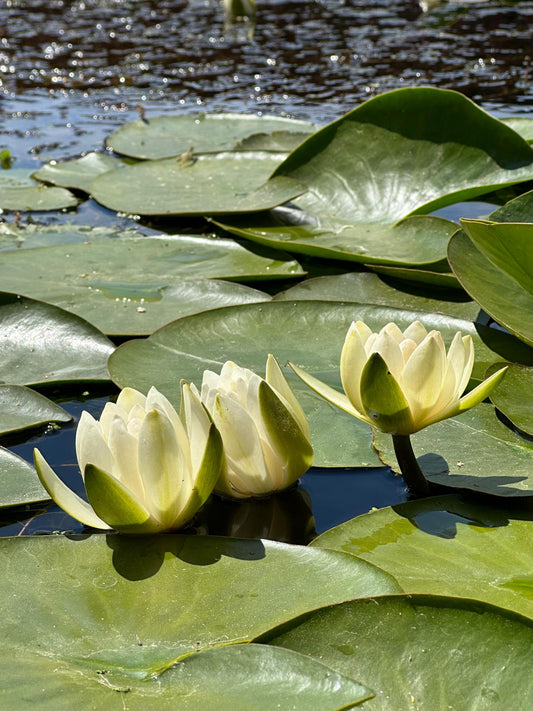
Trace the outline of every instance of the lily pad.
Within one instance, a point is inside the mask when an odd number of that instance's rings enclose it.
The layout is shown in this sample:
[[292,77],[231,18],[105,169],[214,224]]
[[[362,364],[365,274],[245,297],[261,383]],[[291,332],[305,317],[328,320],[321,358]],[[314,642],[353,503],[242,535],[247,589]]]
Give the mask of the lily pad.
[[226,229],[262,243],[283,243],[284,249],[335,259],[349,259],[369,264],[420,265],[444,258],[443,242],[452,234],[454,222],[428,217],[422,222],[403,219],[415,214],[428,213],[450,204],[470,199],[504,186],[533,179],[533,148],[517,133],[500,121],[493,118],[460,93],[433,88],[405,88],[375,97],[315,133],[289,155],[273,173],[272,178],[290,177],[307,185],[307,191],[293,202],[303,211],[297,217],[284,213],[273,218],[259,216],[247,224],[233,219],[224,220]]
[[73,207],[79,204],[79,200],[69,191],[59,187],[48,187],[31,178],[32,171],[28,169],[12,169],[8,171],[2,171],[0,175],[0,209],[23,211],[45,211]]
[[280,253],[257,254],[231,240],[177,235],[154,235],[149,237],[128,233],[108,239],[86,233],[86,242],[4,252],[0,265],[0,281],[4,289],[53,304],[84,318],[105,333],[119,335],[146,335],[178,317],[208,309],[233,304],[268,301],[270,296],[245,286],[218,281],[209,283],[208,278],[237,279],[248,281],[302,276],[303,271],[297,262]]
[[391,224],[342,222],[331,218],[318,220],[312,219],[302,210],[280,208],[270,212],[244,218],[230,216],[213,222],[231,233],[271,248],[281,248],[290,252],[307,254],[315,257],[355,262],[371,265],[378,264],[407,266],[411,265],[432,266],[439,264],[445,256],[448,240],[457,229],[456,223],[438,217],[428,216],[416,216]]
[[30,389],[17,385],[0,385],[0,434],[22,430],[51,422],[68,422],[73,418],[62,408],[44,396]]
[[490,220],[496,222],[533,222],[533,191],[529,191],[509,201],[504,205],[493,212],[489,216]]
[[492,223],[479,221],[465,220],[463,224],[464,231],[457,232],[450,241],[448,252],[450,264],[456,276],[464,288],[494,320],[528,344],[533,345],[533,225],[508,223]]
[[9,294],[0,292],[0,351],[2,355],[1,381],[7,384],[32,385],[60,382],[73,382],[105,381],[109,379],[106,364],[107,359],[114,349],[113,344],[96,328],[78,317],[54,306]]
[[375,564],[395,577],[406,592],[446,595],[478,599],[533,618],[533,539],[531,532],[533,518],[529,512],[481,503],[470,497],[448,495],[400,504],[359,516],[323,534],[313,541],[312,546],[345,551]]
[[90,190],[93,198],[103,205],[113,210],[142,215],[201,215],[252,212],[266,210],[288,201],[305,191],[305,186],[291,178],[282,177],[265,181],[280,161],[279,154],[263,152],[237,152],[212,155],[202,155],[183,161],[174,158],[154,161],[147,161],[102,174],[92,182]]
[[91,152],[80,158],[67,161],[51,161],[32,174],[35,179],[61,187],[77,189],[88,193],[90,185],[93,179],[101,174],[124,166],[125,164],[120,160],[104,153]]
[[463,291],[462,286],[453,273],[449,269],[449,265],[447,271],[439,271],[432,266],[432,270],[425,269],[394,267],[379,265],[368,265],[369,269],[378,274],[411,283],[418,284],[429,287],[435,287],[448,290],[453,289]]
[[[143,159],[160,159],[179,155],[193,149],[194,153],[209,153],[233,150],[238,143],[255,134],[269,134],[273,132],[295,133],[298,135],[311,133],[316,127],[306,122],[281,117],[238,114],[201,114],[151,117],[127,123],[112,133],[106,141],[106,145],[117,153]],[[257,141],[255,135],[253,141]]]
[[[232,360],[260,374],[264,373],[267,353],[272,352],[282,365],[290,360],[331,385],[340,389],[339,360],[345,336],[351,322],[360,318],[376,331],[390,321],[396,321],[403,330],[418,318],[429,329],[439,329],[448,345],[457,331],[471,334],[474,340],[477,359],[473,377],[479,380],[489,364],[502,358],[483,343],[472,322],[439,314],[371,305],[315,301],[281,301],[224,308],[180,319],[159,330],[148,339],[131,341],[120,346],[108,361],[111,378],[121,387],[130,386],[146,392],[153,384],[175,403],[179,402],[179,378],[200,383],[205,368],[219,372],[225,360]],[[310,419],[316,466],[365,466],[379,463],[371,448],[371,430],[369,426],[342,412],[312,392],[286,366],[285,371]],[[508,335],[478,326],[479,332],[498,341],[494,346],[500,348],[516,340]]]
[[273,175],[291,177],[306,184],[309,191],[297,201],[298,205],[315,216],[330,216],[350,222],[390,224],[414,212],[427,213],[443,206],[472,198],[500,187],[533,179],[533,149],[519,134],[481,109],[460,93],[434,88],[407,88],[389,92],[371,99],[315,133],[280,165]]
[[391,286],[375,274],[364,272],[356,272],[339,275],[318,277],[306,280],[276,295],[273,300],[333,300],[389,306],[396,308],[439,313],[474,321],[479,313],[479,306],[468,298],[461,300],[451,300],[432,298],[436,290],[421,289],[419,293],[410,293],[399,285]]
[[[517,428],[529,435],[533,435],[533,398],[529,394],[533,393],[533,368],[512,364],[506,373],[504,386],[496,389],[490,396],[493,403]],[[492,366],[488,371],[487,375],[496,370],[496,366]]]
[[[137,537],[95,535],[88,537],[23,537],[0,540],[0,554],[11,571],[0,583],[5,603],[1,639],[4,679],[9,680],[9,708],[24,708],[35,698],[42,709],[84,707],[89,697],[94,709],[120,708],[124,699],[129,709],[174,709],[185,689],[196,694],[208,693],[209,708],[230,708],[220,704],[216,683],[224,659],[228,662],[226,674],[236,673],[235,681],[241,678],[244,659],[269,659],[262,651],[226,653],[213,649],[210,657],[188,656],[202,650],[247,642],[273,627],[320,606],[362,596],[399,592],[399,587],[391,576],[346,554],[275,543],[211,537],[173,535]],[[257,668],[257,676],[249,666],[250,682],[268,681],[269,666]],[[286,671],[290,676],[303,661],[286,658]],[[257,708],[250,704],[247,685],[237,708]],[[272,657],[273,674],[279,678],[279,663]],[[311,688],[324,682],[323,668]],[[352,695],[356,689],[342,681],[343,688]],[[265,693],[276,694],[267,682]],[[361,699],[361,686],[354,699]]]
[[315,612],[273,639],[272,643],[313,657],[344,675],[359,679],[375,691],[377,696],[364,704],[364,708],[386,711],[411,711],[415,709],[439,709],[499,711],[503,708],[530,708],[533,704],[533,691],[529,678],[529,667],[533,661],[533,622],[486,604],[453,598],[432,596],[396,596],[353,601]]
[[[533,471],[532,467],[533,441],[520,436],[507,427],[498,419],[492,406],[482,403],[462,415],[434,424],[412,436],[413,448],[429,481],[449,487],[465,489],[501,497],[524,497],[533,495]],[[399,472],[392,445],[392,437],[377,432],[374,443],[383,462]],[[505,389],[505,380],[500,387]]]
[[533,119],[525,117],[507,117],[500,120],[528,141],[533,141]]
[[41,484],[34,468],[24,460],[7,449],[0,447],[0,507],[18,506],[47,500],[51,498]]

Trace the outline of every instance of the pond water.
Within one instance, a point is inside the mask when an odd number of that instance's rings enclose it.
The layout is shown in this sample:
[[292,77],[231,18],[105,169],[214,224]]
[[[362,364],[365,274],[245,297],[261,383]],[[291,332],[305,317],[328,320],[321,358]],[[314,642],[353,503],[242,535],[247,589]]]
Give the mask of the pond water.
[[[145,0],[0,0],[0,123],[2,130],[0,149],[9,149],[16,167],[33,167],[51,159],[65,159],[101,147],[104,139],[114,128],[138,116],[139,104],[148,115],[220,111],[284,115],[323,124],[338,117],[369,97],[399,87],[428,85],[459,90],[496,115],[528,115],[532,113],[533,2],[471,2],[434,4],[431,0],[364,3],[360,0],[288,1],[258,1],[257,25],[226,26],[222,5],[215,0],[185,2]],[[249,536],[257,535],[305,543],[313,535],[369,509],[406,500],[404,483],[386,468],[361,470],[313,470],[303,478],[300,488],[262,507],[213,501],[197,522],[197,531]],[[0,443],[29,460],[36,442],[52,465],[79,489],[73,446],[75,423],[58,430],[34,433],[30,439],[4,438]],[[80,526],[53,506],[5,512],[0,533],[10,535],[66,530],[80,530]],[[30,219],[121,226],[132,223],[89,200],[68,215],[34,214]],[[62,404],[77,418],[83,407],[98,415],[109,393],[94,392]],[[468,216],[477,216],[472,206]]]

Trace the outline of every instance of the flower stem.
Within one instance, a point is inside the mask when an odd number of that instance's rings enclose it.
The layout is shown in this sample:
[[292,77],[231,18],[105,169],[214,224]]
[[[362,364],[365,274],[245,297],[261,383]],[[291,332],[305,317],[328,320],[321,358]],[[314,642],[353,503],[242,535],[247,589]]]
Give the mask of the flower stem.
[[410,496],[417,498],[425,497],[429,495],[430,491],[429,484],[421,470],[413,451],[409,435],[392,435],[394,449],[401,472],[403,478],[407,486]]

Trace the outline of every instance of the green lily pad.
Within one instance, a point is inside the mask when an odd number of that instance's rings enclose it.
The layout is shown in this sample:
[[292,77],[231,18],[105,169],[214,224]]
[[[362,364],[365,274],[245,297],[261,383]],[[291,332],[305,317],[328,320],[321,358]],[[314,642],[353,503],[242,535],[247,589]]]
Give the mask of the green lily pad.
[[529,677],[529,668],[533,660],[533,623],[529,620],[486,604],[453,598],[430,596],[397,596],[354,601],[315,612],[272,640],[272,643],[316,658],[344,675],[360,680],[375,691],[376,697],[364,703],[364,708],[386,711],[411,711],[415,709],[439,709],[499,711],[503,708],[530,708],[533,704],[533,691]]
[[493,118],[460,93],[434,88],[407,88],[389,92],[371,99],[315,133],[280,165],[273,175],[291,177],[306,184],[309,190],[296,203],[315,216],[332,216],[356,223],[391,224],[414,212],[428,213],[446,205],[472,198],[498,188],[533,178],[533,150],[521,136],[497,119]]
[[533,346],[533,225],[508,223],[491,223],[479,221],[465,220],[463,224],[464,231],[457,232],[449,242],[448,255],[451,267],[463,287],[495,321],[527,343]]
[[48,187],[31,178],[32,171],[28,169],[12,169],[0,172],[0,209],[23,211],[45,211],[73,207],[79,204],[79,200],[69,191],[59,187]]
[[101,174],[124,166],[125,164],[120,160],[104,153],[91,152],[80,158],[67,161],[53,161],[45,165],[32,174],[35,179],[61,187],[77,189],[88,193],[90,185],[93,179]]
[[44,396],[27,388],[17,385],[0,385],[0,434],[22,430],[50,422],[68,422],[73,418],[62,408]]
[[471,300],[449,300],[432,298],[432,291],[421,289],[419,293],[410,293],[399,285],[395,287],[389,285],[375,274],[364,272],[355,272],[340,275],[326,276],[308,279],[276,295],[273,300],[321,300],[355,302],[437,313],[443,314],[472,321],[476,320],[479,310],[479,306]]
[[[399,592],[399,588],[392,577],[369,564],[342,553],[268,542],[209,537],[173,535],[138,537],[93,535],[89,537],[23,537],[0,540],[0,554],[11,572],[0,583],[5,604],[1,627],[3,678],[9,681],[9,708],[26,708],[30,700],[40,698],[40,708],[66,708],[84,707],[89,697],[95,709],[121,709],[122,699],[130,709],[174,709],[185,689],[201,696],[202,690],[193,691],[203,679],[204,693],[218,691],[215,683],[224,659],[228,661],[227,674],[235,673],[238,681],[245,658],[254,659],[253,652],[211,656],[189,655],[207,649],[247,642],[271,628],[315,608],[361,596]],[[247,670],[252,680],[268,682],[270,666]],[[217,696],[209,699],[210,708],[227,708]],[[272,658],[273,674],[279,678],[279,663]],[[287,674],[301,663],[287,660]],[[245,705],[247,694],[237,708],[256,708]],[[322,668],[314,685],[325,677]],[[260,650],[255,658],[269,659]]]
[[226,229],[264,244],[283,243],[284,249],[332,259],[348,259],[368,264],[419,265],[435,262],[445,256],[443,245],[454,229],[449,221],[427,217],[423,222],[403,219],[416,213],[428,213],[450,204],[470,199],[497,188],[533,179],[533,149],[519,134],[486,113],[458,92],[432,88],[405,88],[375,97],[315,133],[289,155],[273,173],[272,178],[290,177],[307,185],[307,191],[293,202],[303,211],[298,215],[258,216],[247,224],[233,219],[224,220]]
[[219,226],[231,233],[260,244],[274,248],[281,248],[290,252],[307,254],[314,257],[355,262],[371,265],[377,264],[398,265],[438,265],[445,257],[448,240],[457,229],[457,224],[442,218],[430,216],[414,216],[393,224],[343,222],[329,218],[325,220],[310,220],[302,210],[282,208],[255,216],[237,217],[229,216],[223,220],[212,220]]
[[525,117],[507,117],[500,120],[520,135],[527,141],[533,141],[533,119]]
[[420,284],[429,288],[434,287],[447,290],[452,289],[463,291],[463,288],[455,276],[451,271],[442,271],[423,269],[394,267],[379,265],[368,265],[368,268],[375,273],[401,280],[411,283]]
[[[272,352],[283,366],[288,359],[334,387],[341,389],[339,370],[340,354],[347,330],[353,320],[361,319],[374,330],[378,330],[390,321],[395,321],[403,329],[418,318],[429,329],[438,328],[448,345],[457,331],[471,334],[474,340],[477,359],[473,377],[480,380],[488,365],[502,358],[483,343],[472,322],[439,314],[363,304],[314,301],[280,301],[225,308],[180,319],[162,328],[146,340],[129,341],[118,348],[108,361],[111,377],[120,387],[131,386],[145,392],[154,385],[175,403],[179,403],[179,378],[200,384],[204,368],[219,372],[225,360],[232,360],[263,375],[267,353]],[[285,372],[310,420],[316,466],[359,466],[378,465],[378,460],[371,448],[371,427],[344,413],[315,394],[298,379],[287,366]],[[498,339],[492,346],[500,348],[515,341],[509,335],[482,327],[477,327],[484,336]]]
[[40,482],[34,468],[27,462],[7,449],[0,447],[0,507],[18,506],[48,500],[50,497]]
[[533,518],[530,512],[505,508],[454,495],[448,495],[420,500],[378,510],[357,517],[323,534],[312,542],[312,546],[345,551],[375,564],[395,577],[406,592],[427,593],[474,598],[533,618],[533,539],[531,532]]
[[[128,711],[144,711],[149,708],[159,711],[192,711],[198,709],[205,711],[276,711],[281,708],[297,711],[341,711],[372,697],[372,692],[353,680],[334,671],[308,656],[280,648],[251,644],[241,644],[201,652],[179,661],[154,681],[146,682],[106,669],[98,669],[96,680],[93,669],[77,669],[74,664],[62,664],[52,670],[51,659],[36,656],[24,662],[24,670],[31,682],[25,685],[21,695],[20,678],[16,676],[6,680],[4,699],[14,711],[34,704],[44,711],[85,706],[89,694],[93,711],[106,711],[113,707],[113,702],[127,704]],[[41,697],[39,687],[46,690],[46,697]],[[58,698],[64,705],[58,708]]]
[[2,357],[1,381],[7,384],[32,385],[75,381],[80,382],[109,380],[106,364],[107,359],[114,349],[113,344],[96,328],[78,317],[54,306],[9,294],[0,292],[0,350]]
[[300,145],[312,132],[312,126],[309,124],[309,129],[305,131],[297,131],[277,130],[270,133],[257,133],[244,138],[235,145],[233,150],[264,151],[278,152],[287,154]]
[[533,222],[533,191],[529,191],[509,201],[504,205],[493,212],[489,216],[490,220],[496,222]]
[[[255,134],[269,134],[273,132],[294,133],[298,135],[311,133],[315,126],[306,122],[281,117],[238,114],[211,114],[202,113],[189,115],[161,116],[130,122],[121,127],[111,134],[106,141],[106,145],[117,153],[137,158],[150,159],[161,159],[179,155],[193,149],[194,153],[209,153],[233,150],[239,143]],[[253,142],[258,141],[254,135]],[[266,150],[263,146],[259,150]]]
[[100,175],[91,184],[90,190],[93,198],[103,205],[113,210],[142,215],[201,215],[250,212],[266,210],[288,201],[305,191],[305,186],[293,179],[282,177],[266,181],[272,171],[280,162],[279,154],[263,152],[236,152],[211,155],[202,155],[183,162],[175,158],[142,162]]
[[44,225],[39,223],[17,225],[5,222],[0,224],[0,251],[7,251],[92,241],[102,238],[131,237],[139,237],[139,233],[136,229],[120,230],[110,227],[67,224]]
[[[519,429],[529,435],[533,435],[533,398],[527,394],[533,393],[533,368],[512,364],[506,373],[504,386],[498,388],[491,394],[490,398],[494,405]],[[489,375],[497,369],[497,364],[489,369],[487,375]]]
[[[498,419],[491,405],[482,403],[459,416],[432,425],[413,435],[411,439],[415,453],[428,479],[432,482],[450,487],[470,490],[502,497],[521,497],[533,495],[533,470],[531,465],[533,454],[533,442],[516,434]],[[392,437],[377,432],[374,443],[383,462],[399,472],[392,445]],[[500,388],[505,389],[505,379]]]
[[265,256],[253,252],[231,240],[175,235],[144,236],[127,233],[108,239],[86,234],[86,242],[31,249],[4,251],[0,266],[0,282],[4,289],[53,304],[84,318],[105,333],[119,335],[146,335],[178,317],[204,310],[234,304],[268,301],[270,297],[262,292],[242,285],[218,281],[208,282],[210,278],[253,280],[298,277],[304,273],[299,264],[286,255],[275,253]]

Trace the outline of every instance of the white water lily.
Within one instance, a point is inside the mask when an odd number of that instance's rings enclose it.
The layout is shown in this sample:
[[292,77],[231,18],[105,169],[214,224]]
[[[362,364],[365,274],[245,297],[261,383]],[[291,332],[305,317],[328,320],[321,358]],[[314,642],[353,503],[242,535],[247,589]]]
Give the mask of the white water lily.
[[471,336],[456,334],[447,352],[441,334],[435,330],[428,332],[420,322],[413,322],[403,333],[395,323],[389,323],[376,334],[366,324],[358,321],[350,325],[341,354],[340,369],[341,379],[345,394],[339,392],[292,364],[292,368],[307,385],[330,402],[359,419],[377,427],[384,432],[396,435],[409,435],[433,423],[460,414],[485,399],[502,378],[507,368],[501,369],[467,394],[461,397],[469,381],[474,362],[474,348]]
[[290,487],[311,465],[313,458],[309,426],[304,413],[274,357],[269,354],[264,379],[247,369],[228,361],[223,366],[220,375],[208,370],[204,372],[201,390],[201,397],[222,437],[227,465],[215,488],[220,493],[237,498],[267,495]]
[[183,383],[180,415],[156,388],[151,388],[147,396],[131,388],[122,389],[116,403],[107,403],[98,422],[84,410],[76,431],[76,452],[89,504],[65,485],[53,471],[38,450],[34,451],[35,464],[40,480],[53,500],[69,514],[87,526],[105,529],[114,529],[128,533],[151,533],[178,529],[190,521],[209,496],[219,476],[224,460],[220,436],[199,399],[187,384]]

